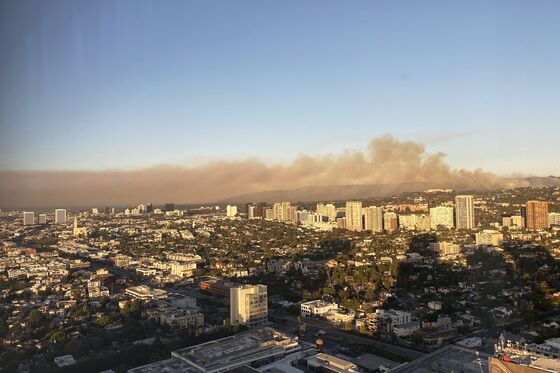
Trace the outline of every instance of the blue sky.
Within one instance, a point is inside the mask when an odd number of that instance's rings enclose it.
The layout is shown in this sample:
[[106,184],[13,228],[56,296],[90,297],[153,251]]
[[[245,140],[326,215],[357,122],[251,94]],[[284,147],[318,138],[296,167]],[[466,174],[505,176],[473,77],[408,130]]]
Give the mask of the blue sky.
[[425,143],[429,152],[443,151],[452,167],[481,168],[502,174],[519,173],[543,175],[560,174],[557,145],[560,138],[560,21],[560,1],[521,1],[233,1],[79,1],[2,1],[0,5],[0,169],[49,170],[90,170],[140,168],[163,163],[192,164],[215,159],[257,157],[272,162],[288,162],[300,154],[338,153],[346,149],[364,149],[371,138],[384,134]]

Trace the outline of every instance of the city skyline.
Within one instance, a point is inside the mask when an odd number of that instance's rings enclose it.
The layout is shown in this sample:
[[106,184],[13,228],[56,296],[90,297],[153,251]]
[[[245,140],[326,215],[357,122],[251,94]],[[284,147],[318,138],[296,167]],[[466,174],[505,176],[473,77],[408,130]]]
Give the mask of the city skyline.
[[558,136],[558,93],[560,54],[554,43],[560,27],[555,18],[560,6],[556,1],[529,2],[475,1],[460,7],[444,2],[387,2],[250,4],[242,2],[170,2],[164,5],[148,2],[28,2],[3,2],[1,14],[0,48],[3,68],[0,72],[0,170],[85,171],[121,170],[125,172],[168,164],[190,167],[223,160],[244,161],[256,157],[269,166],[291,164],[303,153],[316,158],[325,154],[341,155],[347,149],[366,149],[366,139],[389,133],[402,141],[411,140],[425,144],[430,153],[445,152],[453,168],[473,170],[479,168],[502,175],[560,175],[560,165],[555,160],[555,140]]
[[214,373],[518,372],[560,372],[560,162],[557,154],[560,135],[560,47],[560,0],[473,0],[468,2],[391,0],[286,0],[281,2],[234,0],[0,0],[0,368],[1,372]]

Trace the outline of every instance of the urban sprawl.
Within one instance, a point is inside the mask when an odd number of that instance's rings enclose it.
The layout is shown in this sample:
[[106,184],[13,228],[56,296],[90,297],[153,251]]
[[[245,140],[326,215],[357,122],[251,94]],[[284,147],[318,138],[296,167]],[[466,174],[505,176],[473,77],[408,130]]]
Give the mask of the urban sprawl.
[[361,201],[321,201],[310,203],[259,201],[247,204],[184,206],[167,203],[157,206],[147,203],[129,207],[59,208],[0,212],[0,372],[121,372],[258,373],[479,372],[560,372],[560,187],[532,187],[483,192],[459,192],[443,188]]

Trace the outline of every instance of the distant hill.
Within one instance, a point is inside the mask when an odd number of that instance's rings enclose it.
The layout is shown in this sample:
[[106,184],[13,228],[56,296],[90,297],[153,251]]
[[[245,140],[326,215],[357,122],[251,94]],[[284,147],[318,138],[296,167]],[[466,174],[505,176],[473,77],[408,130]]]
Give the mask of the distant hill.
[[[382,197],[401,194],[407,192],[418,192],[433,188],[451,188],[458,191],[464,189],[459,185],[446,184],[448,185],[426,183],[407,183],[403,184],[350,185],[309,186],[286,190],[277,190],[252,193],[230,197],[217,202],[221,204],[234,203],[245,203],[261,201],[283,201],[306,202],[335,200],[364,199]],[[503,184],[505,188],[536,186],[560,186],[560,177],[553,176],[545,177],[505,178]],[[478,190],[492,190],[489,188],[481,188]]]

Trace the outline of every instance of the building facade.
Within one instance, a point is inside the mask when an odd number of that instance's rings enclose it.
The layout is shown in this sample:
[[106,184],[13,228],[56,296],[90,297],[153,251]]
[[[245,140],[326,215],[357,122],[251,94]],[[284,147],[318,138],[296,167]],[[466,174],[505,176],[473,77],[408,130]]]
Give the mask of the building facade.
[[527,228],[535,230],[543,229],[547,229],[549,225],[548,222],[548,203],[544,201],[527,201],[526,206],[525,212],[526,216],[525,219]]
[[66,223],[67,215],[66,209],[56,209],[55,212],[55,224],[64,224]]
[[346,229],[354,231],[363,231],[362,216],[362,201],[347,201],[346,204]]
[[474,196],[470,195],[457,195],[455,198],[456,225],[456,229],[472,229],[475,227],[474,204]]
[[33,225],[35,220],[34,217],[34,212],[23,212],[23,224],[26,225]]
[[369,206],[364,209],[365,221],[365,229],[374,232],[383,232],[383,212],[381,207],[373,206]]
[[440,226],[442,226],[449,229],[454,227],[454,211],[453,207],[443,206],[437,206],[439,207],[430,208],[430,225],[431,229],[436,229]]
[[251,327],[266,325],[268,322],[268,304],[267,289],[266,285],[238,285],[230,288],[230,319],[232,325],[245,325]]

